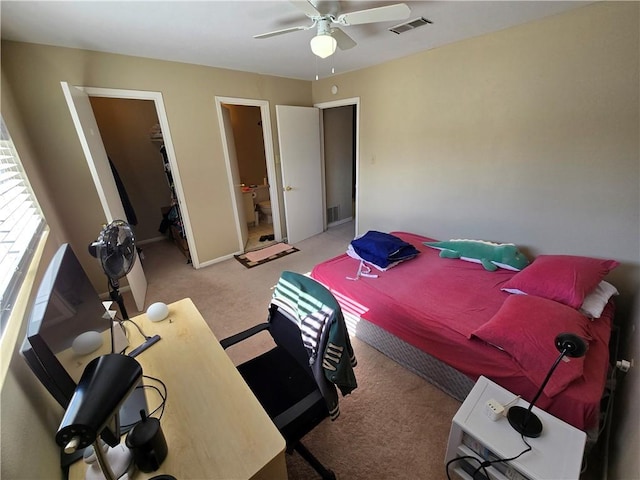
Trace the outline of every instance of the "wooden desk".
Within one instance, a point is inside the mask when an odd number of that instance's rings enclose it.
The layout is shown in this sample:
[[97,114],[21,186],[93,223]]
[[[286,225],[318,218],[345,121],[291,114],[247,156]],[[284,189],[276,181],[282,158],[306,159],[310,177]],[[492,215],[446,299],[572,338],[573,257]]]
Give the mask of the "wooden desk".
[[[146,374],[160,379],[167,385],[168,397],[161,425],[168,447],[168,455],[158,471],[150,473],[137,472],[134,479],[146,479],[163,473],[172,475],[179,480],[197,479],[226,480],[252,479],[259,480],[286,479],[285,441],[247,385],[190,299],[185,299],[169,305],[169,318],[154,324],[143,314],[133,319],[147,335],[159,334],[163,339],[136,357]],[[69,479],[84,479],[84,462],[78,462],[72,466]],[[155,392],[148,390],[147,397],[150,410],[159,405],[160,399]],[[130,325],[128,329],[133,348],[142,341],[135,328]]]

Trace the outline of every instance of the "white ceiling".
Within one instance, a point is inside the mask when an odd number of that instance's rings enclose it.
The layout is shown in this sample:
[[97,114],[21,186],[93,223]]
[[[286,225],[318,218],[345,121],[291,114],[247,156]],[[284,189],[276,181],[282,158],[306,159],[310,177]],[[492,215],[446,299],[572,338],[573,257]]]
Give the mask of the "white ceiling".
[[[342,27],[359,45],[349,50],[339,50],[332,56],[323,60],[312,54],[308,44],[315,30],[298,31],[265,39],[253,39],[253,35],[299,25],[310,25],[311,21],[291,2],[286,0],[236,1],[28,1],[1,0],[1,38],[12,40],[69,47],[197,64],[307,80],[330,76],[333,68],[336,74],[363,68],[464,39],[488,33],[563,12],[593,2],[563,1],[405,1],[411,9],[410,20],[423,16],[434,23],[398,36],[387,30],[401,21]],[[342,13],[391,4],[396,1],[314,1],[322,13],[335,6]]]

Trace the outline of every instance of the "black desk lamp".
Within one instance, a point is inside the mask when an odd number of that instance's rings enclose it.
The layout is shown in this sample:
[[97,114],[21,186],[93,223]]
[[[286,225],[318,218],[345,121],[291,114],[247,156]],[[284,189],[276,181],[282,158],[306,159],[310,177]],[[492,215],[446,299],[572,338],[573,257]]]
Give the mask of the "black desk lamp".
[[575,358],[583,356],[587,350],[587,343],[580,337],[572,333],[562,333],[555,337],[555,345],[560,354],[557,358],[547,374],[543,382],[528,408],[517,406],[510,407],[507,415],[508,421],[515,430],[526,437],[536,438],[540,436],[543,428],[541,422],[537,416],[532,413],[532,409],[552,375],[557,366],[565,355],[571,357]]
[[138,362],[130,356],[115,354],[107,354],[94,359],[86,367],[67,408],[55,438],[58,445],[64,447],[65,453],[73,453],[92,444],[100,467],[107,480],[117,480],[99,443],[100,435],[110,446],[116,446],[119,442],[120,431],[117,416],[119,409],[125,400],[136,387],[142,376],[142,368]]

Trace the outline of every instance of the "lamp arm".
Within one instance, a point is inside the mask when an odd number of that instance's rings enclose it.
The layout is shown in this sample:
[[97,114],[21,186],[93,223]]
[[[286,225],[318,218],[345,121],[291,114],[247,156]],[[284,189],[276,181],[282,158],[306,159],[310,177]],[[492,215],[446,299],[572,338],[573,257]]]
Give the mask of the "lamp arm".
[[562,359],[567,353],[567,349],[565,347],[561,352],[548,372],[544,380],[532,401],[531,401],[527,410],[527,415],[526,419],[527,419],[534,405],[543,391],[546,385],[550,379],[557,366]]
[[94,449],[99,466],[106,480],[117,480],[117,478],[108,462],[107,458],[103,450],[98,437],[93,444],[93,449]]

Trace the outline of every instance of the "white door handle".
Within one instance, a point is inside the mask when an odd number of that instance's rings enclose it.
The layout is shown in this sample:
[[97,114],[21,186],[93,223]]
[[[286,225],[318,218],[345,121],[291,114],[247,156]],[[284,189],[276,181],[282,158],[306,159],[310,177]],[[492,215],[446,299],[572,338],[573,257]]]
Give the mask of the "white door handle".
[[290,186],[286,186],[284,190],[286,191],[290,191],[294,188]]

